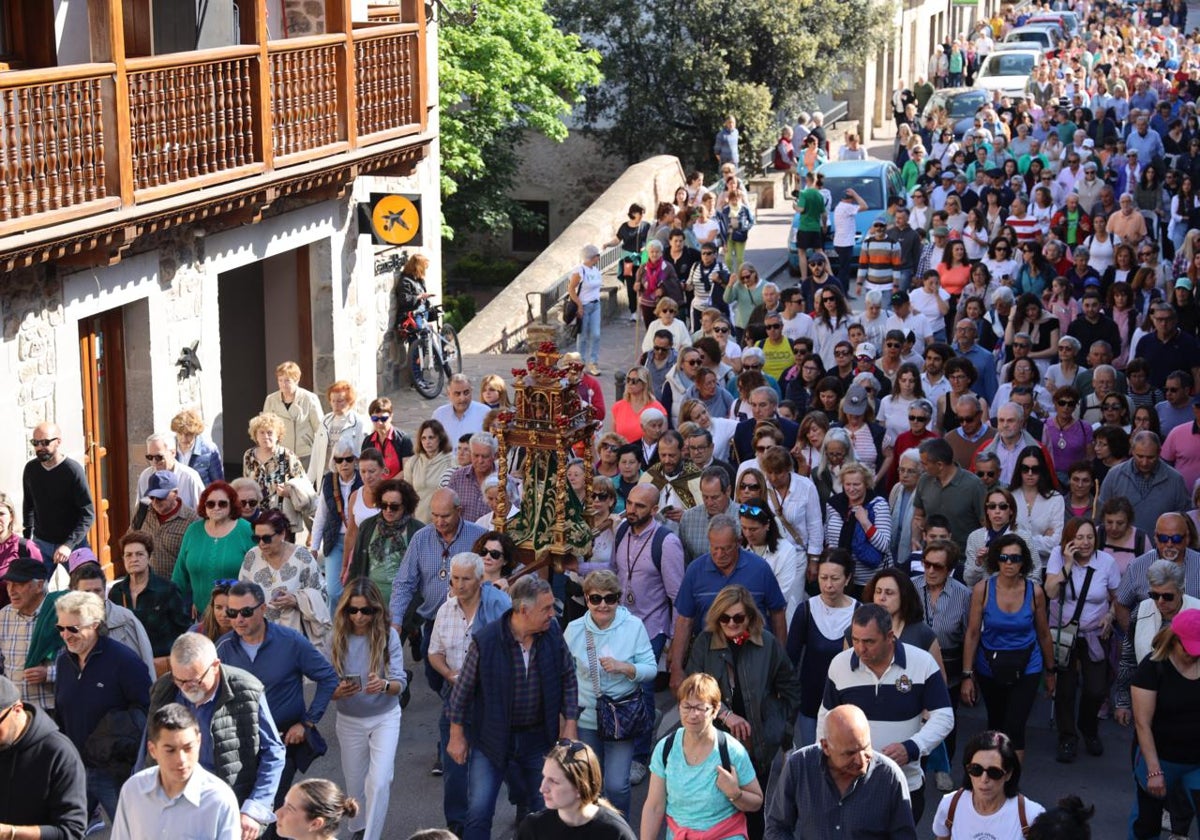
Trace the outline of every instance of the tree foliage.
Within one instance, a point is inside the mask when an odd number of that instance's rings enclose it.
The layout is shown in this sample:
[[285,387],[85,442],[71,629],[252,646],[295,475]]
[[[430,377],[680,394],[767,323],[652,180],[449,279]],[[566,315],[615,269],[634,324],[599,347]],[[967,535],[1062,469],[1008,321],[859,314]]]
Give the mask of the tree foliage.
[[585,0],[550,0],[550,9],[567,26],[579,30],[585,42],[600,49],[605,83],[588,93],[588,125],[602,131],[611,150],[631,162],[662,151],[679,155],[685,165],[713,169],[712,140],[727,113],[738,117],[743,161],[774,144],[775,114],[792,115],[820,92],[834,89],[841,70],[861,67],[889,34],[892,6],[868,0]]
[[[478,229],[506,227],[513,207],[507,195],[517,168],[513,148],[522,130],[532,130],[561,141],[568,134],[563,120],[582,99],[583,87],[600,83],[598,53],[582,47],[579,37],[560,31],[540,0],[486,0],[475,7],[475,19],[469,25],[443,17],[439,31],[439,87],[442,190],[447,223]],[[468,0],[449,0],[447,7],[453,12],[468,14]]]

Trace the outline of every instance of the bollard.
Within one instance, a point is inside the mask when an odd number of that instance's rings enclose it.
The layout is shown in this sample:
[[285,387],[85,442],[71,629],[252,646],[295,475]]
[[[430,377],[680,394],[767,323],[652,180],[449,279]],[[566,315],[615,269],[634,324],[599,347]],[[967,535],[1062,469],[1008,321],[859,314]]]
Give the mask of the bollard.
[[622,369],[614,371],[615,399],[619,400],[623,397],[625,385],[626,371]]

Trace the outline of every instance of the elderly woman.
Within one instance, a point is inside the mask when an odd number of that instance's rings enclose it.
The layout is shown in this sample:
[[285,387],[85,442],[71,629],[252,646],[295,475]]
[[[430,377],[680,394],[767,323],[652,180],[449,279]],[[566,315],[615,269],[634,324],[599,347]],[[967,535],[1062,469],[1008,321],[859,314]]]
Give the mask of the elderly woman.
[[854,556],[856,564],[853,580],[855,592],[868,581],[877,569],[891,563],[891,515],[886,498],[874,491],[874,473],[861,463],[847,463],[841,467],[839,474],[842,490],[830,497],[826,507],[825,546],[847,549]]
[[641,349],[643,353],[650,353],[653,349],[653,341],[656,334],[659,330],[664,330],[672,334],[672,347],[678,352],[692,345],[692,336],[685,322],[678,317],[680,306],[672,297],[662,297],[653,308],[655,319],[649,323],[641,343]]
[[1053,395],[1055,414],[1043,425],[1042,444],[1050,454],[1059,482],[1065,484],[1068,477],[1068,469],[1070,465],[1079,461],[1090,460],[1093,454],[1092,449],[1093,428],[1091,424],[1081,420],[1076,416],[1081,394],[1073,386],[1067,385],[1058,388]]
[[285,422],[275,414],[263,412],[252,419],[249,425],[249,436],[256,445],[246,450],[243,460],[243,477],[254,479],[261,487],[265,508],[284,511],[285,502],[290,501],[288,519],[290,526],[301,525],[293,533],[304,530],[297,514],[311,504],[315,493],[300,458],[280,442],[286,431]]
[[[373,491],[377,504],[377,513],[367,517],[358,525],[353,551],[345,575],[347,580],[363,577],[371,579],[383,594],[386,602],[390,602],[392,584],[403,561],[409,544],[416,533],[424,525],[412,517],[418,502],[414,489],[402,479],[388,479],[377,484]],[[397,624],[404,618],[398,615]]]
[[306,547],[288,541],[286,519],[277,511],[268,511],[253,524],[255,547],[247,552],[238,576],[239,580],[257,583],[267,596],[265,616],[270,621],[283,624],[301,632],[305,630],[304,619],[311,619],[315,603],[325,604],[324,578],[321,566]]
[[[336,465],[333,460],[332,456],[339,443],[344,440],[349,444],[356,453],[362,449],[368,429],[363,417],[354,410],[357,399],[356,391],[349,381],[338,380],[327,389],[327,399],[332,410],[322,418],[322,430],[318,435],[318,439],[323,441],[323,450],[330,454],[322,459],[325,463],[321,465],[319,472],[310,463],[310,477],[316,476],[313,480],[315,485],[327,471],[336,471]],[[314,457],[322,446],[314,447]]]
[[1200,699],[1200,610],[1181,610],[1154,638],[1150,656],[1141,662],[1131,682],[1132,705],[1137,744],[1134,756],[1134,778],[1137,786],[1135,813],[1131,815],[1131,836],[1138,838],[1159,837],[1164,806],[1172,797],[1185,796],[1194,803],[1200,793],[1200,740],[1195,733],[1194,718]]
[[655,320],[655,308],[661,298],[672,298],[679,307],[685,303],[681,283],[671,263],[664,259],[664,247],[657,239],[650,239],[646,246],[647,261],[638,268],[633,290],[637,293],[638,304],[643,323],[647,328]]
[[344,540],[350,516],[350,500],[354,492],[363,485],[357,468],[359,447],[351,440],[341,439],[334,445],[332,457],[333,471],[323,475],[318,491],[316,511],[313,520],[312,538],[316,555],[324,559],[324,572],[329,604],[337,604],[342,590],[341,575],[344,558]]
[[321,426],[324,413],[318,397],[310,391],[299,387],[301,372],[299,365],[292,361],[286,361],[277,366],[275,373],[279,389],[265,397],[261,413],[274,415],[279,418],[282,428],[278,435],[278,442],[284,448],[294,453],[304,464],[306,469],[311,455],[314,441]]
[[[691,648],[687,668],[689,674],[703,673],[712,676],[719,686],[723,708],[717,717],[717,725],[747,747],[761,787],[765,788],[772,762],[781,748],[787,750],[786,738],[800,699],[800,686],[782,643],[764,629],[763,619],[750,592],[740,585],[729,585],[717,594],[707,613],[704,630],[697,636]],[[748,814],[750,837],[761,836],[761,811]]]
[[[657,671],[657,663],[645,627],[621,602],[621,585],[614,571],[598,570],[589,573],[582,583],[588,613],[568,624],[563,637],[575,661],[579,691],[579,738],[594,750],[604,767],[604,795],[627,820],[630,812],[630,773],[633,756],[636,733],[615,733],[606,730],[598,712],[598,703],[645,702],[640,683],[653,679]],[[648,723],[654,720],[654,712],[646,709]],[[616,734],[627,736],[614,740]]]
[[763,290],[765,283],[760,277],[757,268],[749,262],[744,262],[736,275],[737,282],[730,282],[726,288],[723,296],[726,303],[737,306],[734,321],[734,337],[740,341],[749,323],[750,315],[763,301]]
[[199,474],[202,483],[206,486],[214,481],[224,480],[224,469],[220,451],[212,441],[205,435],[203,419],[198,411],[191,409],[184,409],[171,420],[170,429],[175,433],[177,446],[176,460],[193,469]]
[[129,531],[118,542],[126,576],[112,585],[107,597],[111,602],[131,611],[144,627],[152,649],[156,671],[160,676],[167,668],[166,658],[175,639],[189,628],[190,618],[181,593],[174,583],[155,574],[151,568],[151,558],[155,549],[153,536],[141,531]]
[[254,545],[251,526],[242,516],[242,507],[236,490],[227,482],[214,482],[205,489],[200,498],[199,520],[190,524],[184,535],[171,579],[179,588],[194,617],[204,608],[215,581],[233,578],[237,575],[246,554]]
[[[104,624],[105,606],[100,597],[90,592],[68,592],[55,601],[56,625],[64,644],[56,663],[58,678],[54,683],[55,708],[64,733],[81,755],[93,755],[88,743],[103,720],[112,713],[140,710],[143,714],[149,709],[150,674],[135,651],[108,637]],[[111,820],[115,818],[120,787],[128,779],[136,757],[136,744],[141,735],[140,727],[127,718],[112,718],[106,728],[112,740],[122,739],[123,743],[110,743],[111,753],[105,762],[89,760],[87,770],[87,793],[89,814],[101,805]],[[129,747],[128,755],[121,755],[121,746]]]
[[1021,760],[1010,738],[1005,733],[992,730],[980,733],[970,739],[964,747],[964,783],[962,788],[943,797],[934,816],[932,827],[936,840],[964,840],[983,837],[1016,838],[1024,836],[1027,827],[1044,811],[1044,807],[1020,794]]
[[762,810],[764,797],[750,756],[742,743],[718,730],[714,724],[718,716],[728,714],[717,679],[705,673],[694,673],[684,679],[676,693],[682,727],[661,740],[654,748],[647,797],[642,809],[640,832],[642,838],[658,838],[665,816],[671,837],[687,830],[709,832],[715,837],[747,837],[746,812]]
[[1033,540],[1027,529],[1018,522],[1016,501],[1011,491],[1004,487],[998,486],[988,491],[985,497],[985,526],[972,532],[968,537],[964,554],[963,581],[967,586],[973,586],[986,576],[985,562],[991,543],[1005,534],[1016,534],[1029,545],[1033,545]]
[[[893,526],[891,538],[891,554],[897,564],[906,566],[914,549],[914,534],[912,526],[915,490],[923,471],[920,461],[918,447],[904,448],[896,460],[897,474],[888,498]],[[907,570],[915,575],[920,571],[915,565]]]

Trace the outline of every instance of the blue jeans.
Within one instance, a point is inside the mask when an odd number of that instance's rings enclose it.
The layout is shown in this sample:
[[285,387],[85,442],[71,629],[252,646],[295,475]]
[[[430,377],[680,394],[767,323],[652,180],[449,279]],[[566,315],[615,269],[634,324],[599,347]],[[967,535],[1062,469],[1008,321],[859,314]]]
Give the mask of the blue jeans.
[[931,773],[944,772],[949,773],[951,770],[949,755],[944,741],[942,742],[929,753],[926,768]]
[[798,713],[794,728],[794,745],[797,749],[817,743],[816,742],[817,721],[815,717],[808,717]]
[[[648,766],[650,753],[654,743],[655,732],[634,740],[633,760]],[[650,640],[656,663],[659,659],[666,642],[667,638],[665,633],[661,633]],[[643,691],[649,703],[654,707],[654,686],[655,680],[651,679],[642,684]]]
[[577,342],[577,350],[584,364],[598,364],[598,358],[601,336],[602,314],[601,302],[597,300],[583,305],[580,320],[580,327]]
[[630,770],[633,758],[634,740],[604,741],[597,730],[579,727],[579,740],[587,744],[596,753],[601,765],[603,782],[603,795],[622,815],[628,822],[631,800]]
[[[1148,767],[1139,748],[1135,754],[1133,773],[1136,786],[1136,799],[1130,815],[1128,837],[1132,840],[1139,838],[1158,838],[1161,831],[1162,811],[1174,804],[1173,793],[1182,793],[1183,797],[1193,801],[1200,792],[1200,765],[1179,763],[1159,760],[1160,768],[1164,775],[1163,779],[1167,792],[1166,798],[1158,799],[1149,795],[1146,791]],[[1172,818],[1173,831],[1180,831],[1186,827],[1178,825],[1173,813]]]
[[440,740],[439,745],[443,769],[443,807],[446,823],[460,828],[466,824],[468,807],[468,769],[470,758],[468,754],[468,763],[460,764],[445,754],[445,746],[448,742],[450,726],[445,704],[439,719]]
[[910,269],[900,269],[895,274],[895,288],[899,291],[908,291],[913,277],[914,271]]
[[540,728],[533,732],[510,732],[506,766],[498,767],[480,749],[472,748],[469,757],[468,813],[462,840],[490,840],[497,797],[510,765],[520,774],[524,787],[529,793],[529,806],[532,811],[542,810],[545,806],[540,792],[541,776],[545,756],[551,745],[546,743],[544,733]]
[[344,546],[344,535],[340,534],[337,538],[334,546],[330,553],[325,557],[325,574],[328,602],[331,613],[336,611],[337,605],[343,591],[341,580]]
[[96,768],[86,768],[86,789],[89,820],[97,804],[104,809],[109,821],[110,827],[115,817],[119,795],[120,786],[110,773],[104,770]]
[[[38,547],[42,554],[43,561],[47,568],[53,573],[54,569],[54,561],[53,556],[55,551],[60,543],[52,543],[34,536],[31,541]],[[85,538],[78,548],[90,548],[90,546],[86,538]]]

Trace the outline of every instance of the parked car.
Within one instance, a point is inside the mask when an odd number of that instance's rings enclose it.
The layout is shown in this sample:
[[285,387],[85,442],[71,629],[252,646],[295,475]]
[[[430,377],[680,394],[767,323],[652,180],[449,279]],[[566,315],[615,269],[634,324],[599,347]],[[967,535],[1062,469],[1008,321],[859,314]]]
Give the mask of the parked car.
[[[885,212],[889,202],[894,196],[906,196],[899,170],[893,162],[868,159],[861,161],[841,161],[827,162],[818,168],[817,172],[824,177],[824,186],[830,193],[835,204],[840,201],[847,188],[853,189],[867,204],[867,208],[857,213],[854,253],[856,259],[863,238],[876,218]],[[790,275],[796,276],[800,273],[796,237],[799,227],[799,213],[794,213],[788,246],[789,252],[788,262]],[[824,249],[836,271],[837,255],[832,247],[832,227]]]
[[979,89],[989,91],[999,90],[1009,96],[1023,96],[1030,76],[1042,59],[1041,51],[1034,49],[1012,49],[990,53],[982,62],[976,74],[974,86]]
[[1038,25],[1028,25],[1011,30],[1005,37],[1003,43],[1009,44],[1022,43],[1038,49],[1047,56],[1052,57],[1061,49],[1062,40],[1061,31],[1056,24],[1040,24]]
[[1069,11],[1052,11],[1040,13],[1028,19],[1026,25],[1036,24],[1049,21],[1058,23],[1069,39],[1080,34],[1080,25],[1076,13]]
[[953,127],[955,138],[961,140],[966,132],[973,129],[974,119],[978,111],[991,101],[991,93],[985,89],[961,87],[963,88],[943,88],[936,91],[927,103],[923,113],[923,117],[943,111]]

